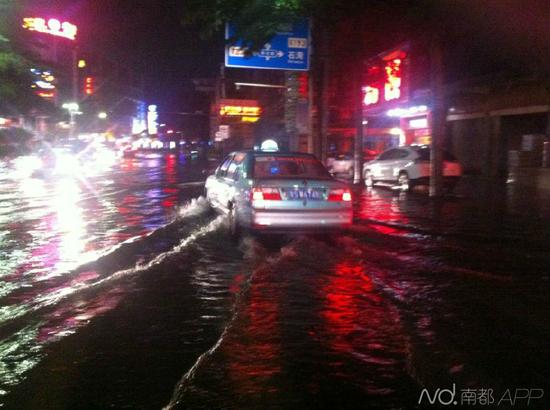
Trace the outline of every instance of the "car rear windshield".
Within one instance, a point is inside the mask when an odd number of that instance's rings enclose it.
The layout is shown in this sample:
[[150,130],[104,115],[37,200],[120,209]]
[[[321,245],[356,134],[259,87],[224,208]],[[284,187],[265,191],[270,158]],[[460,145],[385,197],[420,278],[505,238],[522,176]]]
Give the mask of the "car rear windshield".
[[300,178],[323,179],[330,179],[331,177],[325,167],[316,159],[311,157],[277,156],[260,156],[254,158],[253,173],[253,177],[262,179],[269,178]]
[[[431,151],[429,147],[423,147],[421,148],[416,148],[416,151],[419,155],[419,159],[423,161],[430,161],[431,155],[430,156]],[[443,159],[446,161],[452,161],[450,162],[456,161],[456,159],[451,153],[447,151],[443,151]]]

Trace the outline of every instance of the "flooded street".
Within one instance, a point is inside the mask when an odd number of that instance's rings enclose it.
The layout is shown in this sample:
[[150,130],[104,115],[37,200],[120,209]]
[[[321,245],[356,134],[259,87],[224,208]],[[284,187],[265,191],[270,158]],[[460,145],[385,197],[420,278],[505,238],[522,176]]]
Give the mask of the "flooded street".
[[455,384],[458,404],[465,389],[491,389],[495,407],[509,388],[544,389],[545,398],[530,402],[530,408],[547,408],[550,383],[550,321],[550,200],[511,186],[501,188],[478,181],[462,181],[455,196],[434,201],[421,192],[402,194],[386,188],[354,188],[355,221],[348,231],[326,235],[263,239],[247,236],[236,242],[229,238],[225,219],[211,212],[202,195],[206,164],[174,156],[144,159],[118,159],[92,164],[91,170],[52,175],[29,172],[25,157],[0,164],[0,401],[5,408],[29,409],[292,408],[417,408],[422,389],[449,389]]

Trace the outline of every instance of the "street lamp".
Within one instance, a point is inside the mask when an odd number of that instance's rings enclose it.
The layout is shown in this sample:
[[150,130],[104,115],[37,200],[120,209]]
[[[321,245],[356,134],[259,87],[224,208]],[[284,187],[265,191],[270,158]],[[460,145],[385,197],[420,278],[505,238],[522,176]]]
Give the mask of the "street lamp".
[[101,112],[99,113],[98,114],[98,118],[101,119],[106,119],[108,116],[106,112]]

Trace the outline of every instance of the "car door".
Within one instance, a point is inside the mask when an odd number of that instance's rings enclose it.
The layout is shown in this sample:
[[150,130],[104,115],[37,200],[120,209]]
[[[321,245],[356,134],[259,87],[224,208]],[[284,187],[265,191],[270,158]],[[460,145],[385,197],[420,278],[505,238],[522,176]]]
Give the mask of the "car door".
[[391,174],[390,161],[395,150],[396,149],[391,149],[384,152],[374,161],[370,167],[370,170],[372,174],[373,179],[378,180],[384,180],[388,179]]
[[227,209],[228,204],[238,202],[242,202],[239,197],[240,191],[239,185],[241,173],[241,167],[246,155],[245,153],[235,153],[229,162],[226,170],[220,173],[220,188],[218,191],[218,200],[221,206]]
[[387,180],[396,181],[398,178],[400,171],[406,168],[406,166],[411,159],[411,152],[406,149],[398,148],[393,150],[387,162],[387,173],[386,178]]
[[223,209],[225,208],[225,203],[224,205],[223,199],[225,195],[225,177],[228,169],[234,155],[232,154],[226,157],[222,162],[215,172],[214,176],[208,179],[207,183],[207,187],[208,197],[210,201],[215,207]]

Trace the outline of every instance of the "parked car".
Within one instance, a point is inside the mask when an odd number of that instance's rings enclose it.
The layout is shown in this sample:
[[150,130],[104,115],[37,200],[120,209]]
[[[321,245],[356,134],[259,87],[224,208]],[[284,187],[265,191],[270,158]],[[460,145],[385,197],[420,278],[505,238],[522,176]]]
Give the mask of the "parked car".
[[[334,176],[344,178],[352,178],[354,174],[354,159],[353,154],[347,153],[349,154],[340,154],[333,157],[327,158],[327,167],[330,173]],[[370,161],[376,157],[376,152],[369,150],[364,150],[363,155],[363,161]]]
[[261,232],[314,231],[325,228],[338,228],[352,224],[352,199],[350,190],[344,183],[334,180],[325,167],[312,154],[251,151],[233,152],[226,157],[213,174],[207,178],[205,186],[205,195],[211,206],[218,211],[228,215],[231,234],[237,236],[242,229]]
[[[392,148],[385,151],[372,161],[365,163],[363,167],[363,174],[366,187],[371,187],[378,182],[389,183],[394,185],[403,191],[409,191],[414,185],[428,184],[431,172],[430,157],[430,147],[424,145],[399,147]],[[453,189],[462,174],[462,167],[453,155],[446,151],[443,152],[443,172],[444,182],[447,187]]]

